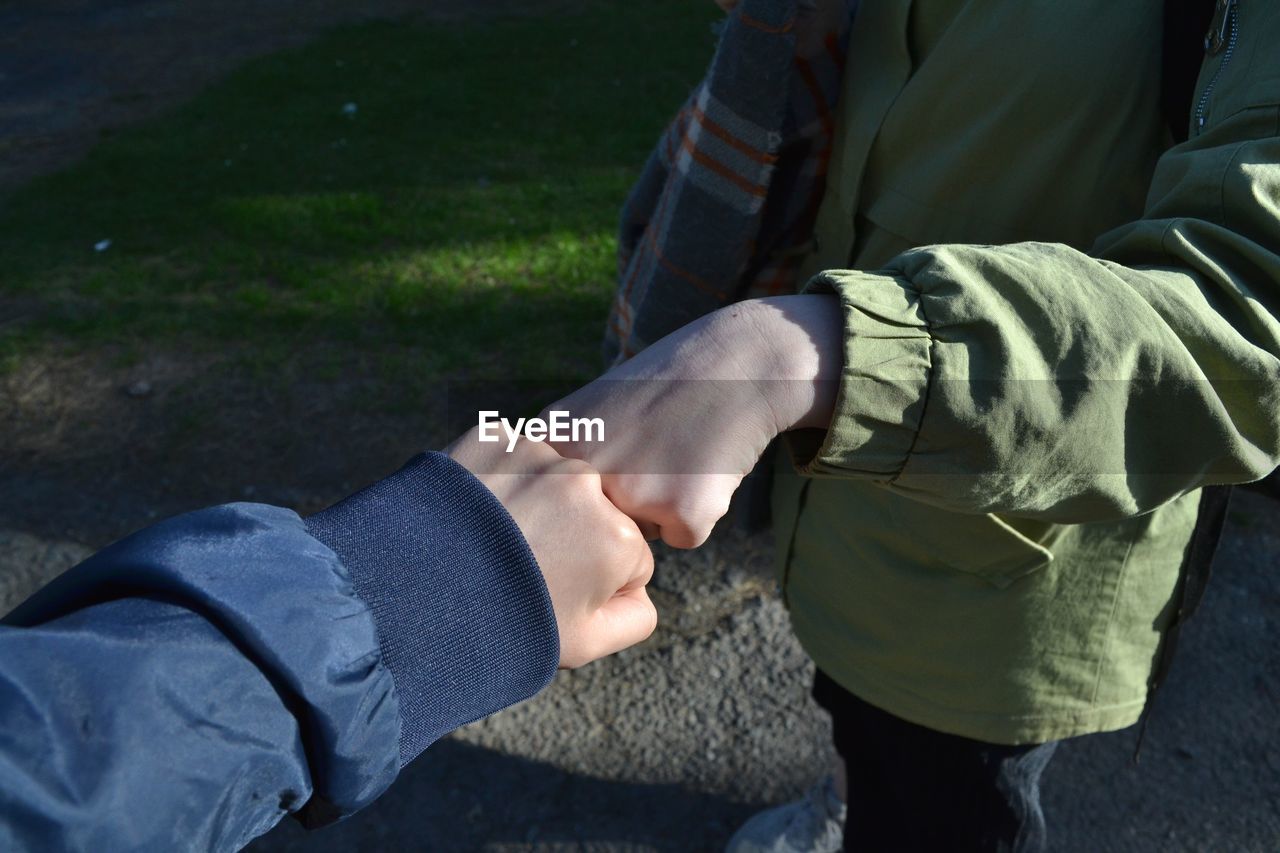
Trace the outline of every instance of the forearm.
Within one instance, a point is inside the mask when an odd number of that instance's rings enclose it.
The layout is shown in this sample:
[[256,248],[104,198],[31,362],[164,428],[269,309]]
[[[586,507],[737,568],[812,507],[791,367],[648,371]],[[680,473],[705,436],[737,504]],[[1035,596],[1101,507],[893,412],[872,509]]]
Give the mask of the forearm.
[[738,371],[757,380],[762,404],[771,412],[775,434],[802,428],[826,428],[831,420],[842,366],[844,331],[838,298],[815,294],[766,298],[747,301],[724,309],[713,316],[713,330],[729,343],[739,364]]
[[204,616],[178,605],[136,597],[95,605],[31,629],[0,627],[0,790],[0,848],[7,850],[236,850],[312,799],[313,780],[298,721],[269,677]]
[[439,455],[430,455],[306,522],[287,509],[251,504],[228,505],[170,519],[116,544],[60,577],[10,614],[0,632],[0,712],[11,740],[0,745],[0,826],[23,842],[16,849],[73,846],[78,832],[100,849],[236,848],[294,811],[310,826],[331,822],[370,803],[393,781],[402,765],[451,729],[533,694],[551,679],[557,663],[556,623],[537,565],[515,524],[495,496],[464,469]]
[[1280,461],[1280,127],[1277,123],[1280,84],[1273,46],[1280,37],[1280,14],[1269,4],[1250,5],[1237,50],[1250,61],[1214,60],[1211,111],[1189,139],[1159,157],[1142,215],[1100,237],[1088,251],[1060,244],[934,245],[906,252],[877,271],[836,271],[818,278],[811,288],[839,292],[846,318],[844,373],[828,440],[808,467],[814,475],[867,478],[908,496],[961,512],[1003,512],[1068,522],[1123,517],[1145,512],[1200,486],[1261,478]]
[[[29,654],[3,656],[6,678],[0,701],[15,737],[4,752],[6,787],[16,791],[4,823],[60,849],[78,832],[94,836],[96,848],[128,849],[136,836],[156,850],[185,845],[187,830],[213,849],[247,842],[285,814],[302,810],[309,823],[325,823],[370,803],[399,772],[399,710],[391,674],[381,665],[374,622],[335,555],[307,534],[297,514],[272,506],[241,504],[208,509],[162,522],[106,548],[39,591],[4,619],[4,643]],[[47,765],[46,754],[61,756],[61,765]],[[28,737],[42,745],[32,752]]]
[[716,395],[716,385],[729,389],[719,395],[733,407],[723,413],[726,421],[747,421],[772,436],[797,428],[825,428],[830,421],[841,371],[844,331],[837,297],[815,294],[760,298],[736,303],[705,316],[653,345],[644,355],[605,375],[604,380],[617,383],[671,383],[671,396],[681,394],[680,382],[706,382],[705,392]]
[[[1061,245],[1024,244],[1000,247],[942,246],[907,253],[880,273],[832,272],[811,286],[839,291],[849,317],[866,316],[870,294],[897,290],[907,306],[895,319],[873,320],[886,333],[877,347],[856,346],[856,336],[846,335],[846,371],[832,428],[807,469],[811,474],[871,479],[905,495],[961,512],[999,512],[1069,522],[1125,517],[1146,512],[1202,485],[1263,477],[1280,455],[1280,360],[1264,289],[1242,300],[1239,280],[1200,275],[1189,269],[1129,267],[1103,261]],[[1254,287],[1274,288],[1276,283],[1256,278]],[[1246,309],[1223,311],[1231,302]]]

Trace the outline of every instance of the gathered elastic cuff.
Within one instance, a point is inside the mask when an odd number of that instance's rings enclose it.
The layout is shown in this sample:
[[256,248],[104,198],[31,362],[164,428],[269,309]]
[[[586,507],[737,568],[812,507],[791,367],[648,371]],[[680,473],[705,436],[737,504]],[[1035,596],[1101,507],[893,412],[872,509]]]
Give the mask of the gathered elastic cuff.
[[795,460],[802,473],[814,476],[857,477],[889,482],[899,474],[914,449],[927,402],[931,369],[931,337],[918,294],[905,279],[886,274],[828,270],[809,280],[802,292],[835,294],[840,299],[845,327],[843,365],[832,422],[819,448]]
[[393,676],[401,711],[400,763],[407,763],[436,740],[456,728],[535,695],[553,679],[559,660],[558,634],[552,604],[539,567],[519,528],[497,498],[471,473],[443,453],[429,453],[414,458],[398,472],[306,520],[309,533],[336,552],[351,575],[354,589],[374,613],[384,664]]

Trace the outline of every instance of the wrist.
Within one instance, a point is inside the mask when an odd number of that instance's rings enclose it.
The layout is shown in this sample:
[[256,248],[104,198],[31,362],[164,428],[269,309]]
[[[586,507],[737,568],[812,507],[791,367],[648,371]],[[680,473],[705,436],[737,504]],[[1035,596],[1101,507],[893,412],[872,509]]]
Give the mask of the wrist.
[[748,300],[718,311],[713,329],[738,365],[742,378],[756,381],[763,407],[768,410],[775,434],[801,428],[826,428],[831,421],[842,363],[843,322],[838,299],[825,295],[795,295]]

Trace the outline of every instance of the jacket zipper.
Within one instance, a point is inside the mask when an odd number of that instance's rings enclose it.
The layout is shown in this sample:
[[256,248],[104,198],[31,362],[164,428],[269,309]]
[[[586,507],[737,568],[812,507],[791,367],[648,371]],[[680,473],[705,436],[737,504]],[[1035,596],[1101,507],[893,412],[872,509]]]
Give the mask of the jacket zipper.
[[1225,50],[1219,66],[1199,99],[1195,114],[1196,132],[1200,133],[1206,124],[1206,110],[1212,93],[1223,71],[1233,56],[1239,34],[1238,7],[1238,0],[1218,0],[1217,7],[1210,29],[1205,39],[1205,50],[1207,55],[1212,56]]

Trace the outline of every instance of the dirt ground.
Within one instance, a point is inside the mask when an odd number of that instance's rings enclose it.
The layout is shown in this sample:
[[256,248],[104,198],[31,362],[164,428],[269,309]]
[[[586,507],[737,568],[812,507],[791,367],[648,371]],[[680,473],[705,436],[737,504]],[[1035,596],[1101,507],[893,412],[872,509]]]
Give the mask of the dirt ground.
[[[792,638],[771,582],[772,542],[726,529],[697,553],[660,552],[654,592],[664,625],[645,646],[560,678],[541,697],[455,734],[413,765],[385,798],[346,824],[309,835],[287,822],[254,846],[258,851],[384,849],[531,851],[713,850],[753,809],[794,796],[819,777],[829,758],[825,721],[806,696],[809,663]],[[434,391],[395,409],[367,404],[387,397],[354,363],[344,377],[265,384],[221,360],[152,351],[124,366],[105,354],[67,354],[25,364],[0,381],[0,612],[90,551],[159,517],[215,502],[250,499],[314,510],[448,437],[427,413],[439,401]],[[1140,765],[1132,766],[1133,731],[1089,738],[1064,746],[1045,778],[1045,798],[1055,851],[1274,851],[1280,840],[1280,501],[1245,492],[1238,497],[1218,570],[1151,723]],[[0,0],[0,190],[72,162],[113,127],[153,115],[251,56],[299,43],[330,24],[374,17],[469,16],[547,11],[572,4],[386,0],[249,3],[245,0]]]

